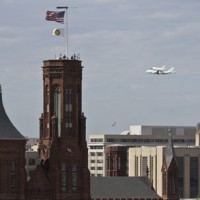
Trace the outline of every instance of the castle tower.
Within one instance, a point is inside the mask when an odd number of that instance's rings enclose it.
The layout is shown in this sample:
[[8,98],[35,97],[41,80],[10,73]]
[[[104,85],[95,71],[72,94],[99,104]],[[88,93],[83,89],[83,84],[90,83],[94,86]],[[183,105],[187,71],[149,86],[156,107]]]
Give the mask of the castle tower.
[[24,190],[25,186],[26,179],[25,162],[25,148],[26,140],[11,122],[6,113],[3,105],[2,96],[1,85],[0,87],[0,200],[25,200]]
[[[30,200],[34,189],[39,189],[34,182],[39,182],[39,176],[43,176],[43,182],[40,188],[40,199],[45,199],[45,198],[57,200],[63,199],[90,200],[90,178],[87,161],[88,157],[86,138],[85,123],[86,119],[82,111],[82,68],[81,61],[74,59],[71,60],[63,59],[58,60],[46,60],[43,64],[43,112],[40,118],[40,135],[39,152],[41,161],[41,165],[37,167],[36,171],[29,183],[28,195]],[[42,198],[45,190],[47,196]]]

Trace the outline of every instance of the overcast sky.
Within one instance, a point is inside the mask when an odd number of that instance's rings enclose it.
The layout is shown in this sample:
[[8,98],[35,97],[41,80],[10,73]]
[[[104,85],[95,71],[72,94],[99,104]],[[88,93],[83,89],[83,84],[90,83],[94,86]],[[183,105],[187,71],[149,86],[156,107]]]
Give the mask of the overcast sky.
[[[62,24],[45,20],[46,10],[56,10],[56,6],[69,6],[68,16],[69,22],[69,55],[80,53],[83,66],[83,111],[87,118],[87,134],[118,134],[128,129],[130,125],[155,125],[178,126],[195,126],[200,120],[200,14],[200,0],[194,0],[70,0],[66,1],[62,0],[0,0],[0,81],[2,85],[4,106],[9,117],[15,126],[24,136],[33,137],[39,137],[39,118],[43,110],[42,81],[42,68],[43,60],[52,59],[65,51],[63,38],[52,35],[52,29],[57,28],[63,28]],[[153,66],[175,67],[177,74],[162,76],[146,74],[145,70]],[[117,125],[111,127],[115,121]]]

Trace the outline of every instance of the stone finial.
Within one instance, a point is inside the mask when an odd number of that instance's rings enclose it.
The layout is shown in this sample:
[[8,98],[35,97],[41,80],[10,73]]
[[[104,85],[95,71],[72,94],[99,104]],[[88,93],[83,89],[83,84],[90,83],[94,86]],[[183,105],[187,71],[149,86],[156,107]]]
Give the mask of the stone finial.
[[172,135],[172,131],[170,126],[168,129],[168,133],[170,137]]

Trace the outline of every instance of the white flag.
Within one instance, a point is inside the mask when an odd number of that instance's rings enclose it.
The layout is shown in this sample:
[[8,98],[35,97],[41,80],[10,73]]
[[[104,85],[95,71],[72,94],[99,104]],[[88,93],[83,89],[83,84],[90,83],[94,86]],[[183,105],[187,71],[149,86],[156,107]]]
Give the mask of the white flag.
[[64,29],[62,28],[57,28],[53,30],[53,35],[58,36],[60,36],[64,37]]

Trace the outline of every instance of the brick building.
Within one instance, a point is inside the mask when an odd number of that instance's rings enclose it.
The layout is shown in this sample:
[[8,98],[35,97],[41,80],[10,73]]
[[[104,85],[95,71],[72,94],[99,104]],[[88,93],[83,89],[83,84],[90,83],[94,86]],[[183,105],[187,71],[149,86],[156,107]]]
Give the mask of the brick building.
[[25,192],[24,194],[25,188],[26,177],[25,164],[25,148],[26,140],[21,134],[14,126],[8,117],[3,106],[2,95],[1,86],[0,88],[0,200],[25,200]]
[[107,163],[106,170],[106,176],[126,176],[128,175],[127,168],[127,156],[128,146],[122,145],[111,145],[106,147],[106,165]]
[[43,112],[40,118],[40,132],[39,153],[41,162],[33,173],[28,183],[26,191],[26,196],[27,200],[51,200],[49,199],[56,200],[64,199],[89,200],[90,198],[90,174],[88,169],[87,156],[86,132],[85,129],[86,119],[82,111],[82,70],[81,61],[75,60],[60,59],[58,60],[48,60],[44,61],[43,72]]

